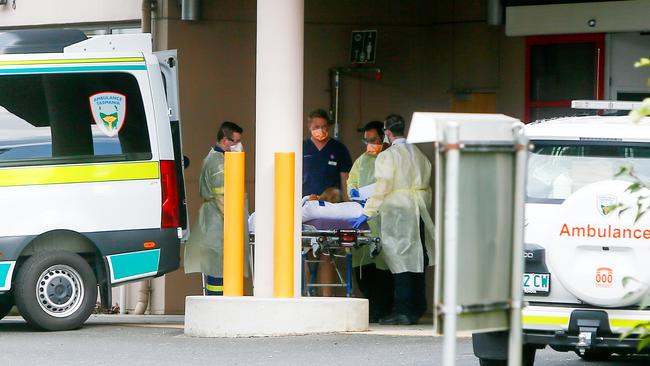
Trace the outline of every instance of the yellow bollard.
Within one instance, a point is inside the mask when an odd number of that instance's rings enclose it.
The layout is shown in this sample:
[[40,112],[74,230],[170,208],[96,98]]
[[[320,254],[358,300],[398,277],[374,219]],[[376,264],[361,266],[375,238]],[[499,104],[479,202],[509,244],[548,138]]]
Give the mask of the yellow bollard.
[[243,296],[244,290],[244,234],[244,207],[245,177],[245,152],[225,152],[224,181],[224,249],[223,256],[224,260],[223,267],[223,296]]
[[295,153],[291,152],[285,152],[283,153],[275,153],[275,172],[274,217],[274,297],[280,297],[289,298],[293,297],[294,290],[293,286],[294,276],[294,207],[295,173]]

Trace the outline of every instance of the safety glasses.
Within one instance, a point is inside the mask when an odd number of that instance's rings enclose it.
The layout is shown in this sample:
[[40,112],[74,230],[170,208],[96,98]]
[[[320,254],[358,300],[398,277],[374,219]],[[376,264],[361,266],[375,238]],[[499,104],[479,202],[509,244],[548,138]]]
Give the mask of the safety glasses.
[[364,139],[366,138],[361,139],[362,143],[367,145],[368,144],[381,144],[382,142],[381,138],[379,137],[373,137],[375,138]]

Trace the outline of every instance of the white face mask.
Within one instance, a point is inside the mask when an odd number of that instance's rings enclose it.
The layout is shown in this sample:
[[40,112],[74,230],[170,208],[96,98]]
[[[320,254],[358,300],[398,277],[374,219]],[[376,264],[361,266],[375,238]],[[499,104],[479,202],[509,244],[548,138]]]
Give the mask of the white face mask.
[[230,149],[231,152],[242,152],[243,150],[243,144],[240,142],[238,142],[238,143],[231,146]]
[[387,135],[385,135],[383,141],[384,143],[389,144],[390,144],[390,141]]

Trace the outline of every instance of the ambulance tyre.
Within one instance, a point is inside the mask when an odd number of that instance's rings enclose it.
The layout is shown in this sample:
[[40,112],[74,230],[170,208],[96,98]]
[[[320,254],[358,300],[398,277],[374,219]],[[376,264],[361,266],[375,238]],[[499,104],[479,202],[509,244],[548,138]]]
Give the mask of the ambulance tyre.
[[4,294],[0,295],[0,320],[4,318],[10,311],[14,305],[13,301],[13,297],[11,294],[7,293],[8,294]]
[[97,297],[97,280],[91,267],[82,257],[74,253],[63,251],[46,251],[37,253],[27,259],[22,265],[18,271],[15,283],[15,301],[20,313],[31,326],[48,331],[59,331],[76,329],[82,326],[94,309]]

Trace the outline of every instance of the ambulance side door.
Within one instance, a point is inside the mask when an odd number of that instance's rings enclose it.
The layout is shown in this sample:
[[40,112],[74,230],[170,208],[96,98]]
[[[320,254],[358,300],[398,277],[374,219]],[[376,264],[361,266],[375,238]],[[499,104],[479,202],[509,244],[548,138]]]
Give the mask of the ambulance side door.
[[183,239],[186,240],[189,234],[189,220],[186,193],[184,175],[184,157],[183,153],[179,96],[178,69],[177,50],[167,50],[154,53],[158,59],[164,83],[172,134],[174,154],[177,174],[180,213],[179,214],[180,224],[183,230]]

